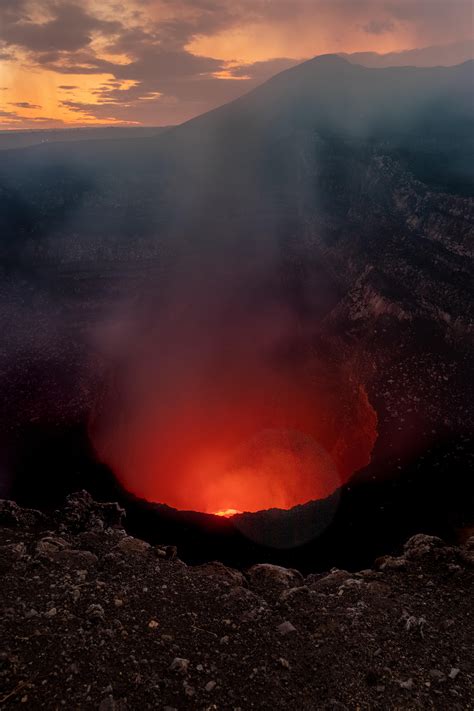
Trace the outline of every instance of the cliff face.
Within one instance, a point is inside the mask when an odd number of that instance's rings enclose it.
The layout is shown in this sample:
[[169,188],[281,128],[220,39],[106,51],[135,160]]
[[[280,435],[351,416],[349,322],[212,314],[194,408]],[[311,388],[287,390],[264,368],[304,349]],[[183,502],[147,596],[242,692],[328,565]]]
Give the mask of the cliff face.
[[[343,240],[341,249],[327,250],[328,257],[337,260],[338,266],[354,293],[351,300],[367,306],[366,318],[376,317],[392,308],[391,313],[400,319],[429,318],[467,335],[472,328],[472,287],[469,275],[472,267],[474,232],[474,201],[470,198],[445,193],[431,188],[415,178],[401,163],[387,156],[375,155],[361,172],[360,193],[353,192],[349,197],[349,209],[343,219],[350,236]],[[359,293],[366,284],[367,294]]]
[[69,497],[64,508],[49,517],[6,501],[0,503],[0,549],[2,617],[1,706],[6,709],[22,704],[25,708],[138,709],[353,709],[470,709],[474,669],[470,649],[474,631],[470,595],[472,588],[473,538],[460,547],[449,546],[433,536],[418,535],[408,540],[399,556],[379,558],[374,569],[351,573],[340,569],[304,577],[297,571],[270,565],[256,565],[243,572],[214,563],[189,568],[177,556],[174,546],[154,545],[129,537],[123,528],[121,508],[113,504],[96,504],[84,493]]
[[[414,439],[416,429],[421,439],[431,433],[439,435],[444,431],[469,433],[474,429],[473,414],[468,402],[473,398],[470,370],[474,296],[471,276],[473,260],[472,247],[474,237],[474,201],[470,198],[451,194],[417,180],[402,159],[380,154],[380,145],[373,155],[357,168],[357,186],[335,194],[325,213],[315,212],[306,223],[312,242],[321,253],[329,270],[338,276],[345,288],[339,301],[324,318],[321,330],[359,369],[379,417],[379,427],[384,447],[389,432],[400,431],[399,439]],[[343,202],[346,209],[337,208]]]

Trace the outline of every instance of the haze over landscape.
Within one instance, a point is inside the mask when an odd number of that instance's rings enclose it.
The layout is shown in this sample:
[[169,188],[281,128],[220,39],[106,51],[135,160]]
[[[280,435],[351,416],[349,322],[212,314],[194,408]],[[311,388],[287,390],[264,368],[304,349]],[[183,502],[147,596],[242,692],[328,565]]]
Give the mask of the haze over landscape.
[[0,619],[0,708],[96,711],[335,711],[468,711],[474,686],[472,592],[474,556],[474,262],[474,109],[473,2],[463,0],[0,0]]
[[[432,447],[470,433],[468,361],[472,302],[469,278],[474,180],[472,11],[471,2],[305,0],[269,2],[240,0],[89,2],[9,0],[1,5],[3,131],[0,135],[0,207],[4,342],[2,357],[5,389],[3,490],[17,492],[24,476],[30,482],[29,437],[38,438],[49,485],[30,484],[27,497],[48,500],[70,490],[73,484],[57,470],[68,436],[78,437],[76,459],[86,457],[85,481],[98,463],[108,469],[124,496],[208,514],[290,508],[312,501],[328,501],[357,476],[385,481]],[[397,418],[398,382],[403,381],[409,416]],[[92,482],[100,491],[103,473]]]
[[[3,320],[5,384],[4,421],[19,428],[17,435],[6,434],[5,468],[19,487],[14,471],[29,476],[19,441],[30,436],[28,422],[85,426],[93,450],[129,493],[150,501],[208,513],[284,508],[331,496],[357,472],[380,458],[375,479],[387,479],[389,468],[438,441],[429,432],[457,438],[469,431],[469,334],[472,304],[469,276],[473,181],[472,61],[450,67],[365,68],[336,55],[323,55],[284,71],[243,97],[175,128],[140,134],[125,132],[119,140],[106,140],[53,141],[23,149],[3,151],[0,172],[2,195]],[[50,455],[63,450],[56,445],[44,451],[50,484],[44,488],[46,498],[72,486],[66,476],[58,488]],[[392,400],[402,380],[409,413],[393,428]],[[28,386],[32,366],[37,376]]]

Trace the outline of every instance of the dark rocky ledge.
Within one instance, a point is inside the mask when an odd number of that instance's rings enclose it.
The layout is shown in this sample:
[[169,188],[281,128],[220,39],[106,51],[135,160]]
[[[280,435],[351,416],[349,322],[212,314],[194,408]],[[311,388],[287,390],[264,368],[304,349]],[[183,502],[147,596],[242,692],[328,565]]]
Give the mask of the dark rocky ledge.
[[0,502],[0,562],[2,607],[0,708],[129,710],[156,709],[204,709],[209,710],[286,709],[298,711],[316,709],[472,709],[473,660],[470,653],[473,634],[472,587],[474,537],[460,547],[447,546],[441,539],[421,534],[408,539],[401,556],[379,558],[374,569],[351,573],[341,570],[304,577],[297,571],[264,564],[242,572],[214,562],[190,568],[179,559],[174,546],[154,546],[128,535],[123,528],[123,512],[117,504],[97,504],[84,492],[69,497],[64,508],[51,516],[18,507],[14,502]]

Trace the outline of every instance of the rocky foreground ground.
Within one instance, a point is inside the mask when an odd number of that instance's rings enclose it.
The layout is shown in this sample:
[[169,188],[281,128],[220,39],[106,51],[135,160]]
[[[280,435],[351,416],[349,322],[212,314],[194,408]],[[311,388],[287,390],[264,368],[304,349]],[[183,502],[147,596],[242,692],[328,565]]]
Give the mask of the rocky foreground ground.
[[0,708],[129,710],[156,709],[167,711],[186,709],[207,710],[287,709],[298,711],[317,709],[473,709],[473,623],[472,570],[474,559],[474,538],[461,547],[449,546],[439,539],[422,534],[408,540],[401,556],[378,559],[374,569],[351,573],[340,569],[303,578],[297,571],[264,564],[239,572],[215,562],[191,568],[179,559],[173,546],[153,546],[127,535],[122,524],[122,510],[115,504],[96,504],[85,492],[69,497],[64,508],[50,517],[6,501],[0,503],[0,559],[2,611]]

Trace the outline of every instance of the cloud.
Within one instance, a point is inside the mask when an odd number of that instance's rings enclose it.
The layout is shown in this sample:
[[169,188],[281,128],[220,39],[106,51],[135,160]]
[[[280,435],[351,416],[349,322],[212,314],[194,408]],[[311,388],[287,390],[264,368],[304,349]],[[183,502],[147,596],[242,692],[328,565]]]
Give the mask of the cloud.
[[437,65],[450,66],[462,63],[474,58],[474,41],[466,41],[461,42],[409,50],[384,54],[378,54],[374,52],[362,52],[351,54],[347,54],[341,53],[342,56],[352,63],[359,64],[369,67],[410,66],[428,67]]
[[64,121],[61,120],[54,117],[43,116],[35,117],[26,117],[16,112],[0,109],[0,126],[4,126],[8,128],[38,128],[55,126],[60,127],[65,125]]
[[[113,79],[103,83],[92,92],[96,102],[69,100],[60,103],[69,110],[102,120],[113,118],[156,122],[169,121],[174,114],[174,122],[185,120],[198,113],[235,98],[243,92],[241,78],[248,89],[279,71],[295,64],[296,60],[281,58],[241,65],[210,57],[197,55],[178,45],[175,32],[172,42],[162,42],[163,24],[157,32],[155,27],[148,30],[136,28],[122,32],[107,47],[107,52],[128,57],[128,61],[115,62],[101,58],[88,49],[76,52],[47,52],[38,55],[38,61],[44,67],[61,74],[109,74]],[[188,39],[197,27],[202,29],[204,24],[186,22],[186,30],[181,33],[180,42]]]
[[40,105],[29,103],[31,102],[9,102],[9,104],[18,108],[29,109],[40,109],[41,107]]
[[389,19],[384,20],[372,20],[362,26],[363,30],[368,34],[379,35],[389,32],[391,32],[395,29],[395,25],[393,21]]
[[20,120],[21,117],[17,114],[13,112],[5,111],[7,110],[0,109],[0,117],[9,119],[10,120]]
[[409,27],[419,47],[435,44],[443,44],[472,38],[473,32],[473,9],[472,0],[451,0],[447,2],[440,0],[384,0],[383,4],[386,12],[394,21]]
[[87,12],[79,5],[71,3],[47,3],[43,5],[53,13],[51,19],[44,21],[32,21],[26,11],[27,5],[21,1],[16,9],[11,0],[7,0],[7,6],[2,8],[0,36],[6,43],[34,52],[46,52],[52,49],[56,51],[69,51],[74,52],[90,45],[95,33],[102,33],[111,34],[121,29],[121,23],[103,20]]
[[[319,53],[366,51],[398,53],[403,49],[465,40],[472,31],[471,0],[352,0],[167,0],[0,0],[0,57],[13,59],[25,73],[35,69],[38,82],[49,74],[74,77],[71,83],[58,84],[59,90],[69,92],[69,102],[58,101],[58,111],[68,111],[72,115],[150,123],[176,123],[234,98],[299,61]],[[29,96],[16,93],[15,98],[27,108]],[[436,56],[435,48],[428,56]]]
[[[93,93],[97,103],[68,100],[61,101],[61,105],[69,110],[102,120],[114,117],[120,120],[132,119],[140,122],[165,124],[180,122],[234,99],[243,94],[242,83],[247,91],[277,73],[297,64],[299,60],[284,58],[252,63],[228,65],[224,62],[209,62],[209,58],[199,58],[183,51],[142,57],[134,63],[113,68],[116,79],[103,82]],[[172,71],[167,67],[173,64]]]
[[268,60],[242,64],[231,67],[228,70],[231,75],[235,77],[243,77],[260,82],[265,80],[278,73],[298,64],[304,59],[294,59],[282,57]]
[[208,57],[196,56],[185,50],[164,50],[153,45],[140,48],[136,60],[124,65],[116,65],[113,73],[116,78],[148,81],[152,80],[158,83],[162,81],[173,81],[192,76],[197,77],[222,70],[224,66],[221,60]]

